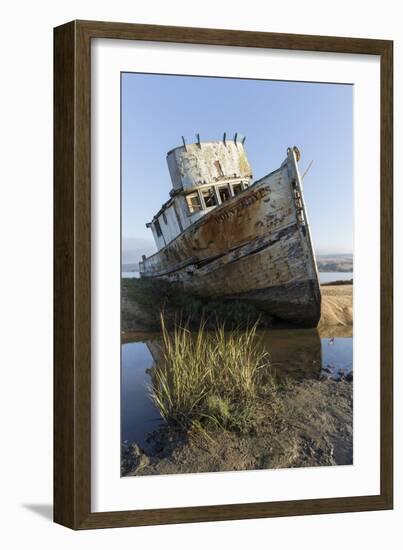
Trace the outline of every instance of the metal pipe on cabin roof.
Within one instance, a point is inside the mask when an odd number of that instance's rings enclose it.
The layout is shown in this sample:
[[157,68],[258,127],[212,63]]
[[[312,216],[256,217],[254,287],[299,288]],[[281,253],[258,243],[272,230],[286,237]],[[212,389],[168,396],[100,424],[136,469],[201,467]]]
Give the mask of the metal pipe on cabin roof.
[[201,148],[200,137],[199,133],[196,134],[197,139],[197,143],[199,147],[200,148]]
[[186,151],[187,151],[186,141],[185,140],[184,136],[181,136],[182,138],[183,145]]
[[243,146],[246,140],[246,136],[244,136],[241,142],[242,144]]
[[224,132],[223,137],[223,142],[226,147],[226,132]]
[[234,136],[234,143],[236,144],[237,143],[237,139],[238,133],[236,132]]

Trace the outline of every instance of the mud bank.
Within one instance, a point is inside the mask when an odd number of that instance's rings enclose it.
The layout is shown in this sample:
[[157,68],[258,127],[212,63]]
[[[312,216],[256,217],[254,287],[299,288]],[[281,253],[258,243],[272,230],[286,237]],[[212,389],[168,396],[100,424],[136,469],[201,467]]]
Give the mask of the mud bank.
[[319,328],[327,326],[353,326],[353,285],[349,284],[345,285],[330,286],[326,285],[321,287],[322,299],[321,317],[319,325]]
[[[202,316],[214,325],[219,321],[225,321],[227,327],[230,322],[237,326],[259,319],[261,328],[269,327],[275,324],[275,320],[251,304],[239,301],[220,299],[203,299],[175,289],[168,283],[161,281],[157,283],[139,279],[122,279],[122,331],[155,331],[160,329],[159,313],[163,310],[167,320],[173,323],[177,320],[179,315],[184,319],[190,319],[197,327]],[[322,297],[322,312],[319,324],[319,329],[326,327],[351,327],[353,323],[353,286],[349,284],[330,286],[326,285],[321,287]]]
[[122,475],[129,476],[246,470],[318,466],[347,465],[353,463],[353,409],[352,396],[353,384],[345,379],[337,381],[327,379],[314,381],[294,382],[282,390],[281,400],[277,403],[261,401],[259,405],[262,419],[251,433],[241,434],[225,431],[204,433],[196,432],[185,432],[167,427],[151,433],[149,437],[150,450],[147,454],[135,444],[124,443],[122,460]]

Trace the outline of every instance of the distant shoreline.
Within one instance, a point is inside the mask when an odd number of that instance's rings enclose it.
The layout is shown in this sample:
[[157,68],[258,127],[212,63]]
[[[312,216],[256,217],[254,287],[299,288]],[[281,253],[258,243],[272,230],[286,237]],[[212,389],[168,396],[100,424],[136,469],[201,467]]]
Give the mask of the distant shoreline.
[[353,279],[347,279],[345,280],[338,280],[330,282],[322,283],[321,282],[321,287],[326,286],[330,286],[349,285],[353,285]]
[[[316,260],[318,271],[324,273],[346,273],[353,272],[353,254],[316,254]],[[139,266],[138,262],[125,262],[121,264],[121,271],[128,273],[139,273]]]

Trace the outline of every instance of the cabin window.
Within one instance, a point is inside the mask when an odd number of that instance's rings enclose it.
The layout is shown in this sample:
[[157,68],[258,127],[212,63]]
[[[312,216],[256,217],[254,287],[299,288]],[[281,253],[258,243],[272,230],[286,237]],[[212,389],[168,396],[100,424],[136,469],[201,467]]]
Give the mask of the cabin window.
[[226,186],[222,186],[218,187],[218,191],[220,198],[221,203],[225,202],[226,201],[231,198],[230,191],[228,185],[224,185]]
[[154,226],[156,231],[157,236],[159,236],[159,238],[162,234],[161,226],[160,225],[159,220],[157,220],[154,222]]
[[214,164],[217,170],[219,178],[220,177],[224,177],[224,175],[221,164],[219,160],[218,160],[214,162]]
[[193,213],[202,210],[202,207],[200,199],[198,193],[194,193],[187,195],[186,198],[188,206],[190,213]]
[[210,187],[202,190],[202,193],[204,201],[206,208],[212,207],[217,205],[217,199],[215,194],[214,187]]
[[249,187],[249,183],[248,182],[244,182],[243,184],[244,188],[245,189]]
[[241,183],[235,183],[237,184],[233,184],[232,188],[233,192],[234,197],[235,196],[241,193],[243,189]]
[[165,212],[163,212],[162,215],[163,219],[165,224],[167,224],[167,218]]

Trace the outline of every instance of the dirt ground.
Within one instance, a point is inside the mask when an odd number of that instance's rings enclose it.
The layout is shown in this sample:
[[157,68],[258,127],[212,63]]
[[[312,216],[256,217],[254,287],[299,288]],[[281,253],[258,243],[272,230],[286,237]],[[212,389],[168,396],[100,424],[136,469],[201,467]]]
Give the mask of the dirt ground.
[[322,300],[322,306],[321,317],[319,327],[332,326],[348,326],[353,325],[353,285],[342,285],[338,286],[321,286]]
[[167,428],[155,432],[150,435],[150,447],[152,451],[147,455],[135,444],[124,447],[122,466],[122,475],[129,476],[207,472],[340,465],[352,464],[353,458],[352,438],[353,434],[352,395],[353,383],[345,380],[311,380],[303,382],[290,384],[281,399],[281,405],[261,402],[261,421],[257,426],[253,433],[240,434],[223,431],[204,433],[185,433]]

